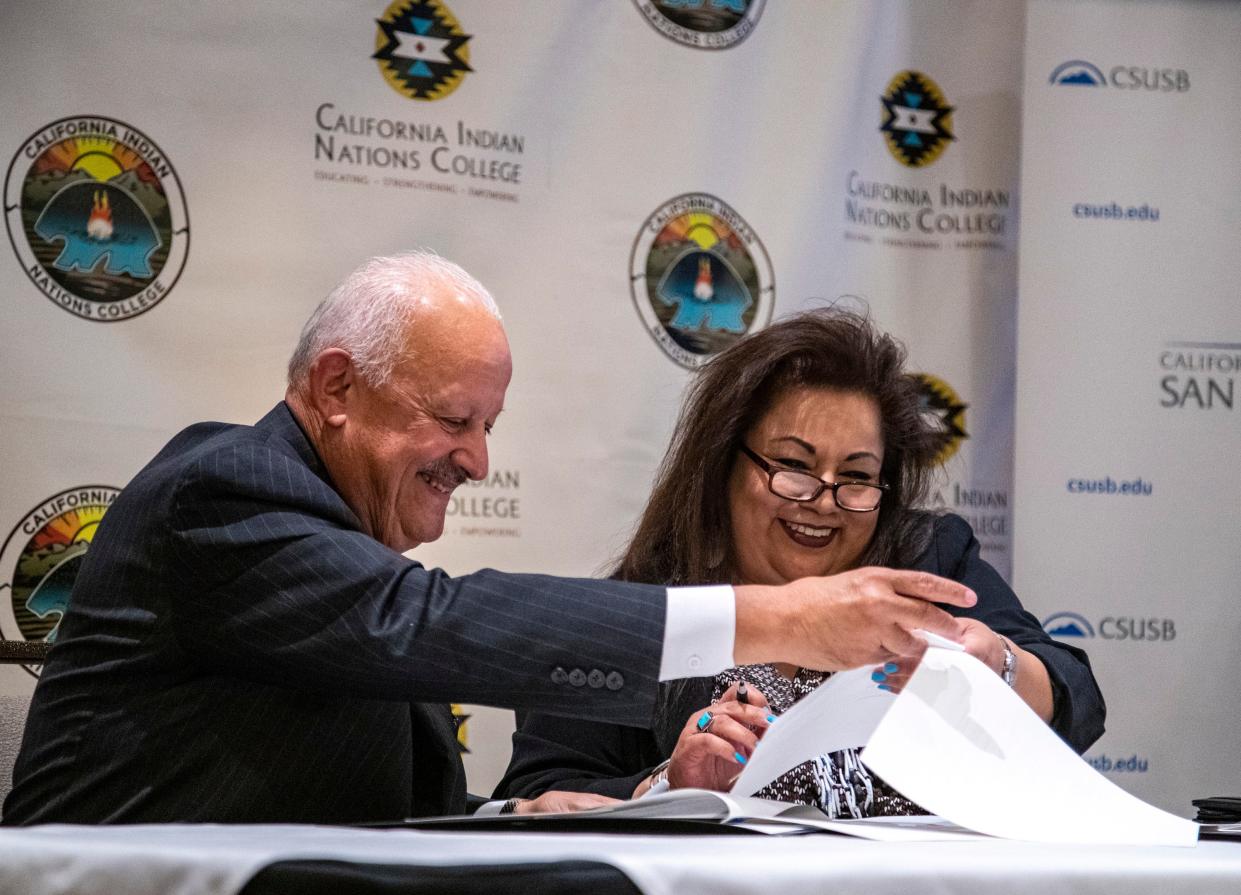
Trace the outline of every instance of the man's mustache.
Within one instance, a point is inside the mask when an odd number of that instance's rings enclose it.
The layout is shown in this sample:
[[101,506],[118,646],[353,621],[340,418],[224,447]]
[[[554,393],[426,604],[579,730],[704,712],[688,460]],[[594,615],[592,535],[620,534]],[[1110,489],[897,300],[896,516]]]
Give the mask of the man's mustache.
[[421,473],[444,484],[449,485],[454,488],[468,480],[468,475],[456,464],[450,459],[446,457],[434,461],[420,469]]

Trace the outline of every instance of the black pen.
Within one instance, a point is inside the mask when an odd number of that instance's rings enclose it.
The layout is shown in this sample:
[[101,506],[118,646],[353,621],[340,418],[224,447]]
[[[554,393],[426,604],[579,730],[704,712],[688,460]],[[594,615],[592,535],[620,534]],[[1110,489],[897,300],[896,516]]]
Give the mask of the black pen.
[[739,684],[736,696],[738,702],[742,704],[748,704],[748,692],[746,683],[743,679]]

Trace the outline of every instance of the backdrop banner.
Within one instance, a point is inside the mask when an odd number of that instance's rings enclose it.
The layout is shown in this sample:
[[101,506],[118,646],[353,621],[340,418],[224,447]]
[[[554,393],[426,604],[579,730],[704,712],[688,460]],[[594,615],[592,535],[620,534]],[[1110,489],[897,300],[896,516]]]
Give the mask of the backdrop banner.
[[1220,3],[1035,3],[1029,6],[1025,57],[1016,470],[1016,590],[1053,636],[1087,647],[1108,704],[1107,734],[1086,756],[1098,770],[1142,798],[1184,815],[1192,798],[1239,791],[1238,714],[1229,682],[1241,658],[1241,554],[1237,547],[1241,491],[1236,384],[1241,367],[1240,172],[1241,121],[1221,113],[1241,75],[1241,5]]
[[[1235,442],[1228,373],[1172,366],[1239,351],[1172,345],[1241,339],[1234,292],[1237,175],[1224,166],[1238,126],[1221,114],[1224,84],[1236,76],[1236,8],[1220,4],[1143,5],[1122,23],[1120,7],[1032,2],[759,0],[386,0],[231,6],[138,0],[117,7],[53,0],[7,4],[0,13],[0,146],[9,248],[0,252],[0,369],[12,386],[0,396],[0,635],[53,639],[77,569],[112,498],[172,434],[200,419],[253,423],[283,395],[284,367],[305,317],[338,280],[367,257],[425,245],[462,264],[495,293],[514,352],[514,383],[491,443],[491,472],[452,497],[444,537],[410,555],[458,574],[482,568],[604,575],[640,514],[692,371],[722,349],[785,314],[836,303],[863,309],[904,342],[944,436],[944,467],[930,504],[966,516],[1000,572],[1013,569],[1014,408],[1025,408],[1024,597],[1045,614],[1071,610],[1095,623],[1100,669],[1114,710],[1104,757],[1137,754],[1152,770],[1116,779],[1145,786],[1174,756],[1207,758],[1213,721],[1204,723],[1202,752],[1174,736],[1190,703],[1169,687],[1137,706],[1133,660],[1187,645],[1189,617],[1215,616],[1211,680],[1236,656],[1219,617],[1237,559],[1201,557],[1176,592],[1152,583],[1175,575],[1168,557],[1222,547],[1221,508],[1238,487],[1225,464],[1187,464],[1187,451],[1222,457]],[[512,712],[461,707],[471,790],[488,792],[507,764]],[[1079,512],[1173,499],[1193,512],[1162,513],[1158,553],[1131,529],[1153,523]],[[1119,485],[1158,475],[1153,496],[1074,495],[1047,482],[1110,477]],[[1021,233],[1027,332],[1017,346],[1018,195],[1035,195],[1034,234]],[[1168,620],[1182,636],[1103,641],[1102,616],[1154,627]],[[1094,48],[1104,88],[1092,91],[1055,67]],[[33,672],[0,666],[0,692],[30,692]],[[1164,219],[1112,220],[1093,214],[1113,201]],[[1140,586],[1119,597],[1092,584],[1132,574]],[[1066,333],[1060,321],[1092,313],[1105,324]],[[1182,133],[1214,151],[1185,164]],[[1189,288],[1154,290],[1172,271],[1191,277]],[[1049,570],[1049,539],[1075,545]],[[1165,295],[1187,310],[1169,326]],[[1203,407],[1183,406],[1192,379]],[[1096,433],[1104,456],[1083,456]],[[1059,500],[1080,511],[1049,517]],[[1015,397],[1019,354],[1025,393]]]

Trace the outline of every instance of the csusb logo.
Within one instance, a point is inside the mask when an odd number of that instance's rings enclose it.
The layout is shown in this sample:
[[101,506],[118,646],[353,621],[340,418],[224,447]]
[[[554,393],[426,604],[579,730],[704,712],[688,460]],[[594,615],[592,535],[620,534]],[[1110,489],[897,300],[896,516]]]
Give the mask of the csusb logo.
[[1055,67],[1049,78],[1049,83],[1056,85],[1099,87],[1111,86],[1120,89],[1183,93],[1190,89],[1189,75],[1185,69],[1158,68],[1138,66],[1118,65],[1111,67],[1106,75],[1100,68],[1085,60],[1069,60]]
[[119,492],[117,488],[101,485],[86,485],[62,491],[42,502],[15,526],[0,549],[0,591],[9,590],[9,599],[0,604],[0,633],[7,639],[23,639],[33,641],[54,641],[75,580],[100,521]]
[[929,77],[921,72],[906,70],[894,75],[881,99],[883,118],[880,128],[891,155],[903,165],[913,168],[924,167],[938,159],[950,142],[956,139],[952,131],[952,115],[954,108],[948,104],[939,86]]
[[45,296],[59,306],[83,319],[107,322],[123,320],[148,311],[166,297],[181,274],[188,253],[189,227],[184,195],[176,174],[163,151],[141,131],[120,121],[99,116],[74,116],[51,122],[26,140],[10,162],[4,185],[5,218],[10,241],[26,273]]
[[1093,638],[1097,636],[1102,639],[1125,641],[1170,642],[1176,638],[1176,627],[1173,619],[1150,617],[1146,618],[1107,616],[1094,625],[1085,617],[1077,613],[1064,611],[1056,613],[1043,620],[1042,625],[1047,634],[1058,639]]
[[727,49],[741,42],[754,30],[766,0],[634,0],[635,4],[650,24],[665,37],[687,46],[711,50]]
[[941,439],[941,445],[934,459],[935,464],[943,464],[957,452],[962,442],[969,437],[965,427],[965,412],[968,407],[947,382],[930,374],[921,373],[912,375],[918,387],[921,408],[925,417],[935,426]]
[[453,92],[470,71],[468,42],[472,36],[465,34],[456,18],[441,0],[423,0],[419,2],[395,0],[377,21],[375,51],[372,55],[387,83],[401,95],[411,99],[428,101],[442,99]]
[[750,332],[765,327],[770,320],[774,304],[774,277],[767,252],[751,228],[738,213],[717,197],[703,193],[687,193],[668,201],[647,218],[638,234],[630,258],[631,297],[649,333],[672,360],[687,368],[694,369]]
[[1164,408],[1231,411],[1236,407],[1236,384],[1241,368],[1241,342],[1169,341],[1159,353],[1158,365],[1161,372],[1159,405]]

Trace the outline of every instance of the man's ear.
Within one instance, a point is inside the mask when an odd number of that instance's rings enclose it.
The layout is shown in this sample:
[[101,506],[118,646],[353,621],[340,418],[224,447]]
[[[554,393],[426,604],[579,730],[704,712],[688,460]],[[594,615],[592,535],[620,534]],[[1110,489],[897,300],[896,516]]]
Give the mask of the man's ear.
[[308,378],[309,401],[327,426],[338,427],[344,425],[350,406],[357,396],[357,375],[350,355],[341,348],[329,348],[320,353],[311,363]]

